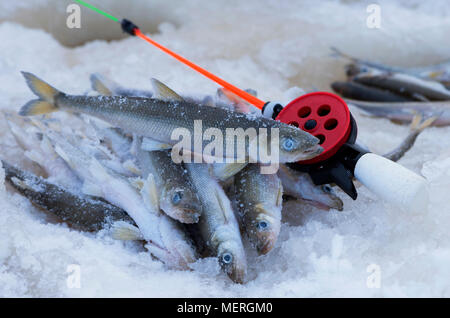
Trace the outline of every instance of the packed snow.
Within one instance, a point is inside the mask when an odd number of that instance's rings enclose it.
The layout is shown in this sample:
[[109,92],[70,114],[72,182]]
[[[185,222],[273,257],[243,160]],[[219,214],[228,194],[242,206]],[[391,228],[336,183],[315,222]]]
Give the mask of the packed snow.
[[[427,129],[400,163],[427,178],[431,195],[428,210],[414,213],[385,204],[363,187],[358,187],[359,197],[356,202],[339,192],[344,202],[344,212],[321,211],[311,207],[289,205],[276,247],[265,257],[249,251],[249,281],[244,285],[233,284],[221,271],[215,258],[200,259],[191,271],[168,270],[137,243],[115,241],[105,232],[90,234],[71,229],[35,207],[26,199],[4,183],[4,171],[0,168],[0,296],[29,297],[349,297],[395,297],[450,296],[450,210],[448,206],[450,190],[450,127]],[[381,29],[369,29],[366,24],[368,1],[295,1],[281,0],[215,1],[101,1],[103,9],[134,20],[155,39],[240,87],[256,89],[261,99],[289,101],[302,91],[329,90],[331,81],[344,78],[344,61],[331,57],[329,47],[334,46],[352,55],[393,65],[414,66],[431,64],[450,58],[450,3],[446,1],[378,1],[381,8]],[[125,37],[117,25],[101,16],[82,10],[81,30],[68,30],[65,24],[67,1],[53,0],[31,0],[16,2],[0,0],[0,110],[15,111],[34,97],[19,72],[23,70],[33,73],[67,93],[80,94],[90,91],[89,75],[97,71],[127,87],[150,89],[150,77],[155,77],[184,95],[215,94],[216,85],[137,38]],[[379,154],[396,147],[408,133],[408,127],[396,125],[384,119],[369,118],[356,109],[351,109],[358,123],[360,141]],[[0,118],[0,150],[2,158],[28,169],[32,168],[8,131],[4,120]],[[80,269],[80,286],[70,285],[75,266]],[[58,118],[65,119],[64,114],[53,114]]]

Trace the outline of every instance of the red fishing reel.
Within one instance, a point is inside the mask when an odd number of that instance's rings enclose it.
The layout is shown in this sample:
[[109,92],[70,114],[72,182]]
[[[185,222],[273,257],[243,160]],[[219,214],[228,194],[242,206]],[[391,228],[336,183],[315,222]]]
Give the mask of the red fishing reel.
[[316,185],[334,183],[355,200],[357,193],[353,183],[355,165],[359,158],[368,152],[355,145],[357,134],[357,127],[347,105],[342,98],[334,94],[326,92],[314,92],[297,98],[284,107],[273,102],[267,103],[263,109],[263,114],[267,117],[271,117],[282,122],[299,128],[317,137],[324,150],[320,155],[312,159],[288,164],[292,168],[309,173]]
[[347,141],[351,131],[351,121],[350,112],[345,102],[339,97],[331,93],[323,92],[316,92],[304,95],[290,102],[277,116],[276,120],[292,125],[310,133],[320,140],[320,144],[324,149],[322,154],[312,159],[300,162],[300,164],[314,164],[325,160],[336,154],[343,144]]

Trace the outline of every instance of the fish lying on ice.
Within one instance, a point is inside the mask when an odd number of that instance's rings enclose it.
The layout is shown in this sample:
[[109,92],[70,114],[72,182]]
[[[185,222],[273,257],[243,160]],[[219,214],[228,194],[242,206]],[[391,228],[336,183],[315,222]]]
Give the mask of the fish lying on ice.
[[359,74],[353,77],[353,81],[362,84],[383,89],[389,90],[397,94],[413,98],[413,99],[422,101],[433,100],[437,101],[450,100],[450,91],[445,86],[438,82],[419,78],[408,74],[399,73],[383,72],[377,70]]
[[334,82],[330,85],[334,91],[343,97],[352,99],[368,101],[383,102],[400,102],[411,101],[411,98],[405,97],[392,92],[388,90],[369,86],[355,82]]
[[259,254],[267,254],[274,246],[277,240],[280,230],[283,189],[280,180],[276,174],[261,174],[260,169],[257,164],[249,164],[234,177],[234,197],[239,214],[242,226],[250,241],[256,248]]
[[161,212],[156,204],[157,197],[155,189],[151,185],[143,187],[142,191],[149,191],[151,200],[144,202],[142,196],[130,183],[127,179],[108,170],[95,159],[83,152],[83,147],[71,144],[66,138],[48,129],[45,133],[54,145],[55,150],[68,164],[84,182],[82,192],[104,198],[109,202],[125,210],[138,226],[139,230],[126,226],[116,227],[115,236],[120,239],[143,239],[147,241],[146,248],[157,258],[171,268],[188,269],[190,263],[196,262],[197,256],[191,241],[179,224]]
[[191,163],[186,165],[193,183],[203,207],[203,211],[198,224],[198,229],[204,242],[214,255],[217,256],[219,263],[224,272],[236,283],[244,283],[246,278],[247,264],[245,252],[243,247],[238,223],[233,212],[230,201],[219,184],[210,174],[207,165],[201,164]]
[[194,190],[190,179],[184,167],[180,164],[174,163],[169,152],[165,150],[148,152],[138,148],[137,155],[138,160],[142,173],[142,178],[146,180],[149,175],[153,175],[154,179],[154,186],[157,190],[158,204],[161,209],[169,216],[183,223],[197,223],[202,212],[202,208],[197,195]]
[[387,118],[395,122],[408,123],[412,122],[415,115],[419,114],[426,118],[431,117],[436,117],[436,119],[431,126],[445,126],[450,125],[450,101],[420,102],[370,102],[346,99],[347,103],[355,106],[374,116]]
[[343,211],[343,202],[335,193],[330,185],[315,185],[309,174],[292,169],[285,165],[281,165],[278,171],[278,175],[282,183],[283,189],[285,194],[293,197],[299,200],[324,210],[334,209],[339,211]]
[[[197,223],[202,210],[202,208],[197,196],[193,190],[191,182],[187,173],[181,163],[177,164],[172,159],[169,150],[164,150],[146,151],[142,150],[140,145],[142,142],[141,138],[136,137],[138,143],[136,152],[136,156],[139,163],[142,178],[147,179],[149,175],[153,176],[152,181],[157,192],[157,202],[160,209],[164,211],[167,215],[183,223]],[[112,96],[118,94],[123,94],[128,97],[132,92],[125,90],[118,90],[117,85],[116,88],[109,91],[105,89],[99,93]],[[165,90],[164,95],[177,95],[172,90],[162,84],[158,86],[160,90],[156,92],[155,97],[163,94],[162,90]],[[104,86],[98,76],[91,76],[91,81],[94,87],[100,87]],[[157,84],[154,79],[153,83]]]
[[[293,162],[313,158],[322,152],[323,148],[318,145],[319,139],[299,129],[280,122],[260,117],[256,118],[219,108],[204,107],[193,103],[178,101],[167,101],[134,97],[102,96],[95,97],[67,95],[57,90],[30,73],[23,73],[30,88],[39,98],[29,102],[21,109],[20,114],[25,116],[36,115],[61,110],[85,113],[99,118],[108,122],[113,125],[143,136],[172,145],[178,143],[170,138],[173,131],[178,128],[184,128],[193,136],[199,138],[198,134],[194,134],[194,120],[202,120],[203,129],[216,128],[226,137],[226,129],[245,129],[252,128],[256,130],[256,135],[259,136],[261,132],[258,128],[267,128],[267,136],[272,139],[271,128],[277,128],[279,132],[278,148],[279,152],[279,162]],[[234,146],[245,149],[247,156],[249,153],[249,144],[253,141],[238,140]],[[236,153],[227,155],[223,153],[222,158],[236,159]],[[195,141],[186,150],[195,153],[199,151],[194,148]],[[254,160],[260,163],[261,157],[253,154]],[[201,140],[203,147],[209,143],[205,140]],[[260,145],[258,145],[259,154],[263,153]]]
[[44,170],[47,177],[53,182],[59,184],[68,189],[77,189],[80,185],[80,181],[63,159],[60,158],[51,145],[47,137],[38,130],[29,119],[17,116],[16,114],[5,114],[5,118],[10,132],[19,146],[24,152],[25,157],[33,162],[42,169]]
[[450,60],[445,61],[437,64],[427,66],[419,67],[397,67],[389,66],[379,63],[361,59],[353,57],[349,55],[342,52],[336,48],[332,47],[331,50],[338,56],[343,57],[351,61],[361,69],[361,66],[371,69],[377,69],[382,71],[391,72],[402,73],[412,75],[423,79],[434,80],[440,82],[446,86],[450,86]]
[[98,231],[110,227],[116,222],[126,222],[134,226],[133,221],[124,210],[105,201],[94,197],[79,194],[75,194],[65,189],[42,178],[36,176],[29,172],[26,172],[2,160],[2,165],[5,171],[5,178],[12,186],[33,203],[55,215],[61,220],[71,225],[80,230],[89,232]]

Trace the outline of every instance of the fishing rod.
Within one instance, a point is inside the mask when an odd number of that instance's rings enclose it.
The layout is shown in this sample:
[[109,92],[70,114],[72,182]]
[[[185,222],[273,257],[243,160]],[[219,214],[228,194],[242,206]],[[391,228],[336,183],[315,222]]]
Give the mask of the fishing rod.
[[371,153],[355,144],[357,135],[357,125],[345,101],[337,95],[326,92],[315,92],[301,96],[284,106],[280,103],[263,101],[231,84],[162,45],[145,35],[136,24],[127,19],[120,19],[82,0],[73,0],[78,3],[120,24],[123,31],[132,36],[136,36],[144,40],[233,93],[262,111],[263,116],[277,120],[304,130],[318,138],[324,151],[312,159],[289,164],[291,168],[309,173],[312,179],[316,185],[334,183],[354,200],[358,197],[353,181],[354,177],[374,193],[385,200],[398,206],[415,211],[426,210],[428,203],[428,196],[426,180],[422,177],[396,163],[378,155]]

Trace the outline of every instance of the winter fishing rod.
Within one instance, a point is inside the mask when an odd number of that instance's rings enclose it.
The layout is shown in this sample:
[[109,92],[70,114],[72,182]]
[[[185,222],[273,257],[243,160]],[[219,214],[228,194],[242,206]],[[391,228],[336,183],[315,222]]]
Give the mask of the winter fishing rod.
[[358,197],[352,178],[355,178],[380,197],[398,206],[412,210],[419,211],[426,210],[428,203],[428,193],[425,179],[400,165],[381,156],[371,153],[355,144],[357,135],[357,126],[344,100],[335,94],[324,92],[315,92],[301,96],[284,106],[276,102],[265,102],[231,84],[158,43],[143,33],[137,25],[127,19],[119,19],[81,0],[73,0],[80,4],[120,24],[123,31],[133,36],[139,37],[233,93],[261,110],[264,116],[299,128],[317,137],[324,150],[320,155],[312,159],[289,164],[291,168],[309,173],[315,184],[335,183],[354,200]]

